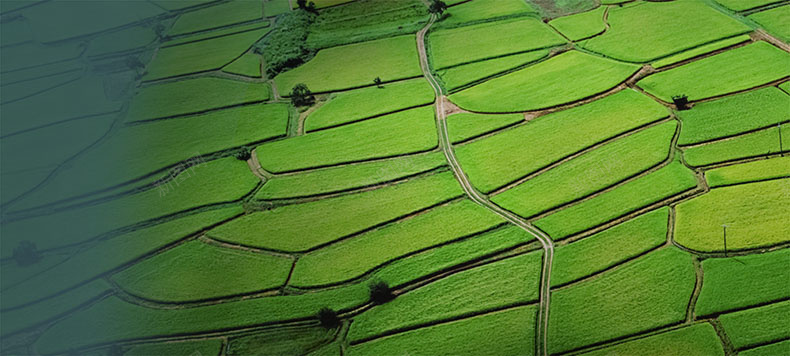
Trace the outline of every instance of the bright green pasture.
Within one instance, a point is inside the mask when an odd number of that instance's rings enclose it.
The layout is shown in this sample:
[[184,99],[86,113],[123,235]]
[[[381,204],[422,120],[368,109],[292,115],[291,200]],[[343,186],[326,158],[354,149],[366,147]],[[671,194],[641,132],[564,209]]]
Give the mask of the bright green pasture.
[[162,46],[167,47],[174,46],[182,44],[195,42],[209,39],[222,38],[231,35],[249,32],[249,31],[265,29],[270,26],[269,22],[257,22],[248,24],[235,26],[223,29],[214,30],[207,32],[203,32],[196,34],[183,37],[179,37],[175,39],[167,39]]
[[206,71],[219,69],[233,61],[245,52],[266,33],[269,29],[260,29],[217,38],[203,40],[159,49],[154,58],[147,66],[147,72],[143,79],[147,81]]
[[291,10],[290,0],[266,0],[263,6],[264,12],[264,16],[269,17],[276,16],[285,13],[290,12]]
[[602,32],[606,29],[603,19],[604,13],[607,7],[602,5],[598,8],[588,11],[558,18],[552,20],[548,23],[555,28],[561,33],[571,40],[576,41],[593,36]]
[[394,349],[409,355],[475,355],[496,354],[500,355],[521,354],[528,350],[534,350],[534,328],[537,311],[537,307],[530,305],[487,314],[404,332],[353,346],[347,349],[347,354],[354,356],[391,354]]
[[261,56],[252,52],[248,52],[221,69],[225,72],[250,77],[257,78],[261,78]]
[[575,242],[555,248],[555,256],[552,272],[552,286],[563,285],[604,270],[643,253],[662,244],[666,241],[668,208],[661,208]]
[[549,50],[537,50],[524,53],[506,56],[478,62],[447,68],[436,72],[444,84],[445,88],[451,91],[470,84],[476,81],[484,79],[507,71],[512,69],[547,57],[549,54]]
[[595,279],[552,292],[551,307],[549,315],[549,353],[559,353],[616,338],[634,334],[682,321],[685,317],[687,306],[694,288],[696,278],[691,256],[674,248],[663,248],[626,264],[620,268],[606,273]]
[[336,126],[370,117],[384,114],[417,106],[430,104],[434,99],[434,91],[425,79],[420,78],[412,80],[387,84],[380,87],[371,87],[335,94],[325,103],[308,116],[305,122],[305,130],[309,132],[319,129]]
[[611,8],[608,15],[609,30],[600,36],[592,38],[584,42],[583,47],[613,58],[633,62],[647,62],[720,39],[744,33],[751,30],[748,26],[710,7],[702,1],[679,1],[677,2],[645,2],[638,5],[623,8],[615,7]]
[[771,9],[762,11],[749,16],[747,17],[756,22],[766,29],[766,30],[780,39],[786,42],[790,41],[790,30],[788,25],[790,22],[790,6],[785,5]]
[[296,286],[313,286],[337,283],[357,277],[392,260],[417,251],[487,230],[505,222],[501,217],[468,200],[463,200],[435,208],[427,212],[384,226],[379,229],[362,234],[304,255],[296,263],[290,283]]
[[372,227],[402,216],[454,198],[462,194],[460,187],[450,172],[444,172],[411,180],[375,190],[305,203],[285,206],[250,214],[211,230],[207,235],[220,240],[247,245],[287,251],[302,251]]
[[516,123],[524,120],[524,116],[520,114],[495,115],[491,114],[460,113],[451,115],[446,118],[447,122],[449,137],[452,143],[456,143],[486,134],[496,130]]
[[740,356],[772,356],[779,355],[790,354],[790,339],[786,339],[786,340],[762,346],[757,347],[752,349],[742,351],[737,354]]
[[265,83],[250,83],[218,78],[204,77],[142,87],[132,100],[127,117],[127,121],[145,120],[194,113],[227,106],[268,100],[271,96],[271,87]]
[[747,89],[786,77],[790,74],[790,54],[779,49],[768,43],[760,41],[706,58],[675,68],[648,76],[637,83],[640,87],[664,101],[672,102],[672,96],[681,95],[687,95],[689,100],[693,101]]
[[472,22],[503,17],[509,17],[522,16],[538,13],[526,1],[516,0],[473,0],[451,7],[445,12],[444,17],[438,24],[438,26],[447,27],[457,26],[462,23]]
[[305,355],[311,350],[316,348],[331,341],[337,330],[329,330],[318,325],[307,325],[298,327],[284,328],[275,328],[263,331],[253,334],[248,334],[228,340],[227,353],[228,356],[239,356],[260,355],[263,350],[265,355]]
[[446,165],[446,160],[442,152],[430,152],[414,155],[397,157],[391,159],[325,168],[306,172],[276,176],[268,180],[264,186],[256,193],[255,198],[264,200],[299,197],[330,193],[382,183],[403,178],[432,170]]
[[275,80],[278,89],[282,95],[287,95],[296,84],[303,83],[313,92],[325,92],[356,87],[373,85],[373,80],[378,77],[384,82],[420,76],[422,74],[419,64],[415,35],[406,35],[329,48],[319,51],[313,59],[298,67],[278,75]]
[[790,271],[787,267],[790,262],[790,250],[783,249],[775,251],[752,255],[726,258],[710,258],[702,261],[702,267],[704,274],[704,282],[694,311],[699,318],[728,311],[743,309],[751,306],[765,304],[772,301],[781,300],[790,297]]
[[97,37],[90,41],[89,46],[85,53],[87,56],[100,56],[122,52],[126,53],[147,46],[157,40],[156,34],[150,27],[142,26],[135,26],[129,28],[104,34]]
[[790,107],[790,96],[774,86],[723,98],[713,101],[696,104],[693,109],[677,112],[683,124],[678,144],[685,145],[708,141],[774,125],[788,120],[788,111]]
[[652,355],[675,356],[700,355],[719,356],[725,356],[721,341],[711,323],[698,323],[677,329],[609,346],[602,349],[582,354],[586,356],[636,355]]
[[569,51],[547,60],[450,95],[450,99],[461,108],[478,112],[510,112],[534,110],[563,104],[584,98],[607,90],[622,82],[639,69],[636,65],[627,64],[576,51]]
[[790,299],[777,303],[727,314],[720,316],[719,319],[725,331],[736,350],[767,343],[774,342],[790,338],[790,328],[787,327],[787,320],[790,320]]
[[563,238],[607,222],[645,206],[679,194],[695,187],[697,183],[693,172],[677,161],[676,161],[647,175],[623,184],[590,199],[571,206],[540,219],[535,222],[536,226],[544,230],[555,240]]
[[787,93],[790,94],[790,81],[785,81],[785,82],[777,86],[781,89]]
[[216,28],[254,20],[259,20],[263,18],[263,14],[262,1],[236,0],[228,2],[179,15],[168,34],[173,36]]
[[[761,156],[780,152],[779,133],[779,127],[770,127],[770,128],[720,141],[715,141],[707,144],[685,148],[683,153],[686,161],[689,165],[696,166],[703,166],[745,158]],[[782,135],[782,147],[786,152],[790,147],[790,135]],[[790,131],[783,125],[784,133]]]
[[727,224],[727,247],[731,250],[747,249],[778,244],[790,240],[790,224],[787,223],[790,218],[790,213],[786,207],[790,206],[790,179],[780,179],[712,189],[704,195],[679,204],[676,209],[676,218],[675,240],[680,244],[689,248],[702,251],[723,251],[723,225]]
[[215,0],[152,0],[153,3],[162,7],[168,11],[179,10],[191,7],[217,1]]
[[565,43],[564,39],[538,19],[529,17],[510,21],[485,23],[469,26],[431,32],[428,39],[430,44],[433,67],[438,69],[500,56],[554,46]]
[[384,157],[389,157],[430,150],[438,145],[433,106],[424,106],[328,130],[321,131],[264,144],[256,148],[256,156],[262,167],[271,172],[286,172],[308,168],[325,166]]
[[523,217],[529,217],[584,197],[645,171],[667,159],[672,141],[677,125],[676,121],[669,121],[615,141],[576,157],[493,197],[493,202]]
[[147,299],[170,302],[179,302],[215,298],[270,289],[283,285],[290,271],[292,260],[284,257],[233,249],[207,244],[198,240],[193,240],[138,263],[112,277],[113,281],[130,293]]
[[781,0],[715,0],[720,4],[729,9],[735,11],[742,11],[747,10],[761,6],[767,5],[773,3],[779,2]]
[[465,172],[476,187],[484,192],[489,192],[587,147],[627,131],[667,116],[667,110],[655,102],[633,90],[624,90],[611,96],[580,106],[534,119],[524,124],[478,141],[455,147],[457,156]]
[[706,171],[705,175],[710,187],[715,187],[778,178],[790,178],[790,156],[786,156],[760,160],[717,168]]
[[454,274],[399,296],[391,302],[375,307],[355,317],[347,337],[351,343],[402,328],[411,328],[457,317],[471,313],[479,312],[521,303],[536,301],[538,297],[538,288],[541,263],[541,252],[534,252],[479,266]]
[[320,8],[338,5],[346,3],[351,1],[353,0],[317,0],[316,2],[315,0],[316,7],[320,9]]
[[220,353],[223,343],[221,339],[201,339],[203,340],[180,342],[167,342],[151,344],[143,344],[138,346],[134,346],[124,353],[124,356],[140,356],[163,355],[175,356],[212,355],[217,355]]
[[730,46],[751,40],[751,37],[747,34],[743,34],[707,44],[684,51],[674,55],[668,56],[651,63],[651,66],[655,68],[660,68],[699,56],[711,52]]

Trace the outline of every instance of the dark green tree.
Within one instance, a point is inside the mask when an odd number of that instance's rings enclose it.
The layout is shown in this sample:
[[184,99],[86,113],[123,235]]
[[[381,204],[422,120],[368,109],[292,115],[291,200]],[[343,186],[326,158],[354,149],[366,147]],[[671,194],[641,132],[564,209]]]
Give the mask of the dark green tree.
[[315,98],[305,83],[299,83],[293,87],[290,95],[292,104],[297,107],[305,106],[309,106],[313,104],[315,100]]
[[243,147],[235,152],[234,155],[238,160],[245,161],[249,160],[251,157],[251,151],[248,147]]
[[440,0],[433,0],[429,7],[429,12],[438,16],[441,16],[448,7],[447,4]]
[[370,299],[373,303],[378,304],[383,304],[392,300],[395,298],[393,291],[387,283],[382,281],[375,281],[369,286],[370,294]]
[[688,105],[688,99],[687,95],[679,95],[677,96],[673,96],[672,98],[673,102],[679,111],[680,110],[686,110],[689,108]]
[[327,307],[322,307],[318,312],[317,316],[321,326],[327,329],[334,329],[340,325],[340,319],[338,316],[337,312]]
[[380,88],[382,88],[382,81],[380,77],[375,77],[373,81],[376,86]]

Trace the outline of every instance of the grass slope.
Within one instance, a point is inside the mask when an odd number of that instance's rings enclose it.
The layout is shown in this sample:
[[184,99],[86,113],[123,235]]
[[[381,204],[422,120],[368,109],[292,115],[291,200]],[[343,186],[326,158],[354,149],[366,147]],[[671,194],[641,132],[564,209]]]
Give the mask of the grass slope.
[[705,175],[708,182],[709,186],[714,187],[779,178],[790,178],[790,157],[775,157],[775,158],[760,160],[734,165],[717,168],[706,171]]
[[223,72],[255,78],[261,78],[261,56],[253,52],[249,52],[222,68]]
[[725,353],[720,340],[713,326],[708,323],[698,323],[692,325],[634,340],[606,347],[602,349],[581,354],[587,356],[626,355],[655,355],[674,356],[697,355],[724,356]]
[[443,83],[445,88],[451,91],[469,85],[473,82],[497,75],[517,67],[528,64],[541,59],[546,58],[549,54],[549,50],[536,50],[529,52],[501,57],[483,61],[457,66],[436,71],[435,74],[440,78]]
[[605,25],[603,19],[604,13],[607,7],[601,6],[597,8],[589,11],[561,17],[552,20],[548,23],[569,39],[573,41],[577,41],[600,33],[605,30]]
[[790,301],[786,301],[723,315],[719,319],[736,350],[767,343],[783,340],[790,338],[790,328],[787,328],[787,320],[790,319]]
[[468,23],[503,17],[508,17],[523,16],[538,13],[527,2],[518,0],[472,0],[447,9],[444,19],[438,23],[438,27],[453,27],[463,23]]
[[206,339],[202,340],[181,342],[170,342],[151,344],[145,344],[131,347],[123,356],[141,356],[160,355],[183,356],[191,356],[196,354],[209,356],[210,355],[218,355],[222,349],[223,343],[221,339]]
[[258,19],[262,19],[263,14],[262,1],[236,0],[194,11],[181,14],[175,22],[169,32],[169,35],[173,36],[216,28],[254,20]]
[[453,144],[455,143],[479,136],[518,122],[524,120],[523,115],[519,114],[496,115],[486,114],[461,113],[451,115],[446,118],[448,127],[449,138]]
[[300,327],[267,330],[255,334],[251,334],[229,339],[227,349],[227,355],[260,355],[263,349],[266,355],[304,355],[311,350],[316,348],[331,341],[336,331],[327,329],[317,326],[304,326]]
[[657,69],[699,56],[711,52],[730,46],[748,41],[751,41],[751,37],[747,34],[743,34],[714,42],[687,50],[655,61],[651,63],[652,67]]
[[774,35],[783,41],[787,42],[790,41],[790,31],[787,25],[790,20],[790,6],[786,5],[762,11],[749,16],[748,18],[756,22],[766,29],[770,33]]
[[[726,140],[718,141],[699,146],[694,146],[683,150],[684,157],[687,163],[693,166],[703,166],[745,158],[761,156],[780,152],[779,131],[779,127],[770,127],[770,128],[731,138]],[[782,135],[782,147],[786,152],[790,147],[790,135],[785,135]]]

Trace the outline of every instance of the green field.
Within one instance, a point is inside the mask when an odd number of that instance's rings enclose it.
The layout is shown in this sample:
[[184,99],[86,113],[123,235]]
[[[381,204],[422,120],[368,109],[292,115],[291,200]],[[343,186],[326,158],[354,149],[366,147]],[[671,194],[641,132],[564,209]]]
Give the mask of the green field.
[[555,28],[566,37],[573,41],[578,41],[598,34],[604,31],[606,27],[603,20],[604,13],[608,7],[601,6],[596,9],[568,16],[558,18],[550,21],[549,24]]
[[[683,149],[683,154],[686,161],[689,165],[696,166],[704,166],[746,158],[762,156],[787,151],[790,143],[790,136],[784,135],[781,137],[782,143],[780,148],[779,127],[774,126],[761,130],[719,141],[715,141],[702,145],[689,147]],[[781,147],[784,151],[779,151]]]
[[743,43],[750,41],[750,36],[747,34],[743,34],[714,42],[687,50],[655,61],[651,63],[651,67],[658,69],[686,60],[707,54],[708,53],[727,47]]
[[447,117],[448,132],[451,142],[456,143],[478,137],[524,120],[523,116],[519,114],[493,115],[466,113],[459,113]]
[[709,323],[700,323],[685,327],[618,344],[595,351],[582,354],[591,356],[641,354],[675,356],[694,355],[726,355],[714,328]]
[[230,339],[227,344],[227,355],[252,355],[257,354],[262,350],[266,350],[266,354],[283,354],[291,352],[299,352],[299,354],[305,354],[311,350],[316,348],[331,341],[334,335],[333,331],[322,328],[318,326],[304,326],[279,330],[263,331],[258,333],[246,335]]
[[716,0],[716,2],[734,11],[742,11],[770,4],[780,2],[777,0]]
[[261,56],[252,52],[243,54],[243,55],[224,67],[221,71],[229,73],[255,78],[261,77]]
[[263,14],[262,2],[256,1],[234,0],[229,2],[207,8],[185,13],[178,17],[173,26],[168,33],[172,36],[207,30],[214,28],[226,26],[261,19]]
[[202,355],[217,355],[223,347],[222,340],[216,339],[207,339],[189,342],[179,342],[160,344],[146,344],[130,348],[124,355],[135,356],[142,356],[158,354],[164,354],[176,356],[189,356],[195,353],[199,353]]
[[739,352],[739,355],[748,356],[767,356],[790,353],[790,339],[789,339],[775,343],[766,345]]
[[493,19],[509,17],[516,17],[535,14],[535,9],[524,1],[514,0],[471,0],[473,1],[464,2],[449,8],[444,16],[447,16],[439,23],[441,27],[453,27],[465,23],[473,23],[489,19]]
[[717,168],[706,171],[705,175],[708,182],[709,186],[714,187],[779,178],[790,178],[790,157],[775,157],[777,158],[766,159],[745,163]]
[[762,26],[769,32],[785,42],[790,41],[790,32],[786,25],[790,19],[790,6],[784,5],[759,12],[749,16],[749,18]]
[[733,345],[737,349],[783,340],[790,338],[790,330],[786,326],[786,322],[790,315],[790,301],[785,301],[723,315],[719,318]]
[[446,89],[453,91],[471,84],[477,81],[506,72],[514,68],[547,58],[549,54],[549,50],[536,50],[529,52],[501,57],[467,64],[436,71],[437,74],[442,81]]

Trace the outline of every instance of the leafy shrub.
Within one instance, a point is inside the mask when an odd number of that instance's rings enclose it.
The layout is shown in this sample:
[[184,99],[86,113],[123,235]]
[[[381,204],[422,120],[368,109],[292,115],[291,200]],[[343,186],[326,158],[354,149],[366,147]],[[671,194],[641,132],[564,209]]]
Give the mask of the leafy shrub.
[[251,151],[248,147],[243,147],[235,152],[234,157],[241,161],[246,161],[250,159],[251,157]]
[[390,301],[394,299],[395,297],[390,286],[386,282],[380,281],[375,281],[370,286],[370,299],[373,303],[378,304],[382,304]]
[[297,107],[304,106],[308,106],[314,104],[315,98],[311,92],[308,88],[305,83],[300,83],[294,86],[290,94],[292,104]]
[[673,102],[679,111],[680,110],[684,110],[688,109],[688,99],[687,95],[681,95],[677,96],[673,96],[672,98]]
[[274,30],[266,37],[261,45],[264,48],[263,55],[267,68],[266,69],[269,77],[274,77],[279,73],[296,67],[312,58],[314,51],[306,45],[306,40],[309,32],[309,28],[315,15],[306,11],[293,11],[283,15],[279,18]]
[[327,329],[331,329],[335,328],[340,325],[340,319],[338,316],[337,312],[329,308],[325,307],[319,310],[318,314],[318,318],[321,326]]

